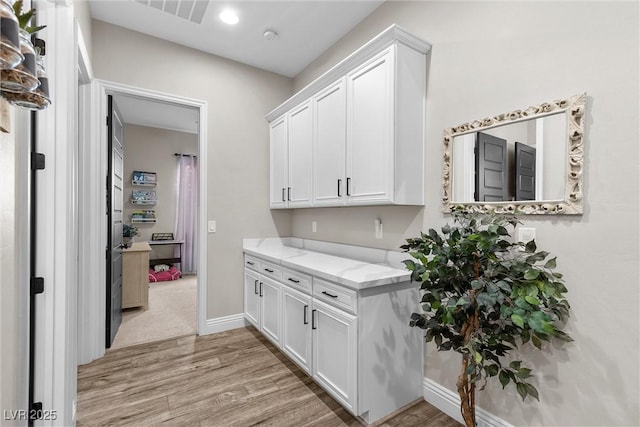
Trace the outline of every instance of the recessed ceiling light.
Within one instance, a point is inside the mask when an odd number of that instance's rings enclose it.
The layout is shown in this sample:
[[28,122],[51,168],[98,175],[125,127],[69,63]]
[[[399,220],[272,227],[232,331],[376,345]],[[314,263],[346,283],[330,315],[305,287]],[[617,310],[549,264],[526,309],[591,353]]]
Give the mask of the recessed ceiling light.
[[225,23],[230,25],[234,25],[238,23],[239,19],[238,15],[234,12],[228,9],[222,11],[219,15],[220,20]]

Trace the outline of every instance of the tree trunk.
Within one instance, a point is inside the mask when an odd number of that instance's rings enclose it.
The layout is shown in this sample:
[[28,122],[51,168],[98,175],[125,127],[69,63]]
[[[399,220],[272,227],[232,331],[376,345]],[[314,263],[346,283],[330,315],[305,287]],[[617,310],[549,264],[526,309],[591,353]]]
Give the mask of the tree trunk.
[[[472,381],[469,374],[466,373],[470,363],[475,363],[472,359],[472,354],[464,353],[462,359],[461,371],[457,383],[457,387],[461,402],[461,411],[466,427],[476,427],[475,400],[475,381]],[[464,336],[464,342],[465,346],[469,343],[474,334],[479,330],[479,319],[478,308],[476,302],[476,292],[472,289],[469,295],[474,309],[473,313],[464,323],[460,333]],[[477,260],[474,264],[474,273],[476,279],[480,276],[480,264]]]
[[466,374],[466,370],[469,365],[469,359],[471,356],[467,354],[463,354],[462,365],[460,374],[458,378],[457,385],[458,393],[461,400],[461,413],[465,423],[466,427],[476,427],[475,404],[475,382],[469,380],[469,375]]

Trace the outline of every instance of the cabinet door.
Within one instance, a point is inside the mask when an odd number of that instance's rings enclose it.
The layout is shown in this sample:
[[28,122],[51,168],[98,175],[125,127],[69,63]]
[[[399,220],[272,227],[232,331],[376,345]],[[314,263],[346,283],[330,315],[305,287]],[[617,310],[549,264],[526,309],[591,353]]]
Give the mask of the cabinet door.
[[244,295],[244,306],[245,318],[258,329],[260,329],[260,315],[259,278],[258,274],[245,268]]
[[281,284],[261,276],[259,284],[259,289],[261,316],[261,330],[264,335],[273,342],[276,346],[280,347],[281,313]]
[[288,159],[287,136],[287,116],[282,117],[273,121],[270,126],[270,208],[287,208],[286,195],[286,190],[288,178]]
[[314,206],[337,206],[345,203],[345,183],[346,105],[345,87],[344,78],[313,97],[315,120],[315,136],[313,142],[313,156],[314,160],[313,171],[314,178],[313,201]]
[[347,75],[347,168],[346,172],[348,204],[364,204],[392,202],[394,154],[394,66],[394,48],[391,47]]
[[312,191],[312,162],[311,155],[312,151],[313,121],[311,101],[310,100],[291,111],[288,115],[288,177],[287,196],[288,206],[292,208],[297,207],[307,207],[311,206]]
[[311,297],[286,286],[282,286],[283,303],[282,346],[283,351],[307,373],[311,373]]
[[357,373],[357,318],[314,299],[313,301],[312,320],[313,375],[314,379],[324,386],[329,393],[353,413],[357,413],[356,401]]

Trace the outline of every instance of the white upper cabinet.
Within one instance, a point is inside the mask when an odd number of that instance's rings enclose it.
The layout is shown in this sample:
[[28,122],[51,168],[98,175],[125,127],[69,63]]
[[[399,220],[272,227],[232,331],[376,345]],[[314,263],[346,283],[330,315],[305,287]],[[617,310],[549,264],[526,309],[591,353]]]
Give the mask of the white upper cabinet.
[[287,127],[287,115],[273,121],[270,125],[270,206],[273,208],[283,208],[287,207],[287,194],[286,194],[288,183],[288,164]]
[[315,115],[315,131],[313,143],[313,173],[314,179],[313,206],[336,206],[345,203],[346,187],[345,161],[346,139],[346,92],[344,78],[312,97]]
[[313,119],[312,114],[311,101],[307,101],[289,113],[288,124],[289,129],[288,136],[288,169],[289,177],[287,189],[287,196],[288,206],[292,208],[297,207],[310,207],[312,195],[312,153]]
[[[267,115],[267,119],[272,123],[271,142],[271,204],[272,208],[385,204],[424,205],[424,134],[426,79],[426,55],[431,46],[397,26],[393,25]],[[283,167],[281,162],[274,166],[273,158],[281,159],[282,153],[273,151],[281,149],[280,133],[274,131],[274,122],[288,120],[288,163]],[[287,178],[286,186],[281,183],[283,173]]]
[[393,68],[393,48],[390,48],[347,75],[347,137],[346,168],[347,196],[350,204],[366,204],[382,202],[393,203],[393,186],[394,146],[393,133],[394,129]]

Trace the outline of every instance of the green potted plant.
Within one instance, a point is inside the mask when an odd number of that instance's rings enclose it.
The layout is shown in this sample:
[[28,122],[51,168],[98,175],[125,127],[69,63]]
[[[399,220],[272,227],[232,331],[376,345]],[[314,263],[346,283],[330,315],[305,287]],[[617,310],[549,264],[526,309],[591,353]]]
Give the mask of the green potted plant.
[[138,228],[135,226],[131,224],[123,224],[123,243],[126,247],[130,247],[134,240],[135,236],[139,235]]
[[541,350],[543,342],[556,338],[566,341],[572,341],[571,337],[560,329],[569,314],[569,304],[564,295],[567,291],[560,273],[555,272],[556,258],[543,251],[538,251],[534,240],[525,244],[512,241],[508,228],[514,229],[519,222],[515,216],[508,214],[472,214],[460,209],[453,209],[453,224],[442,227],[441,234],[432,229],[416,238],[410,238],[402,248],[414,258],[403,262],[411,272],[411,281],[420,282],[422,312],[411,314],[410,325],[425,330],[425,340],[436,344],[438,351],[454,350],[462,355],[461,369],[457,381],[457,390],[461,400],[461,413],[467,427],[476,427],[475,394],[477,384],[482,391],[490,377],[497,377],[503,388],[512,382],[523,400],[529,396],[539,400],[537,389],[529,382],[532,370],[516,359],[507,364],[503,359],[520,345],[531,344]]

